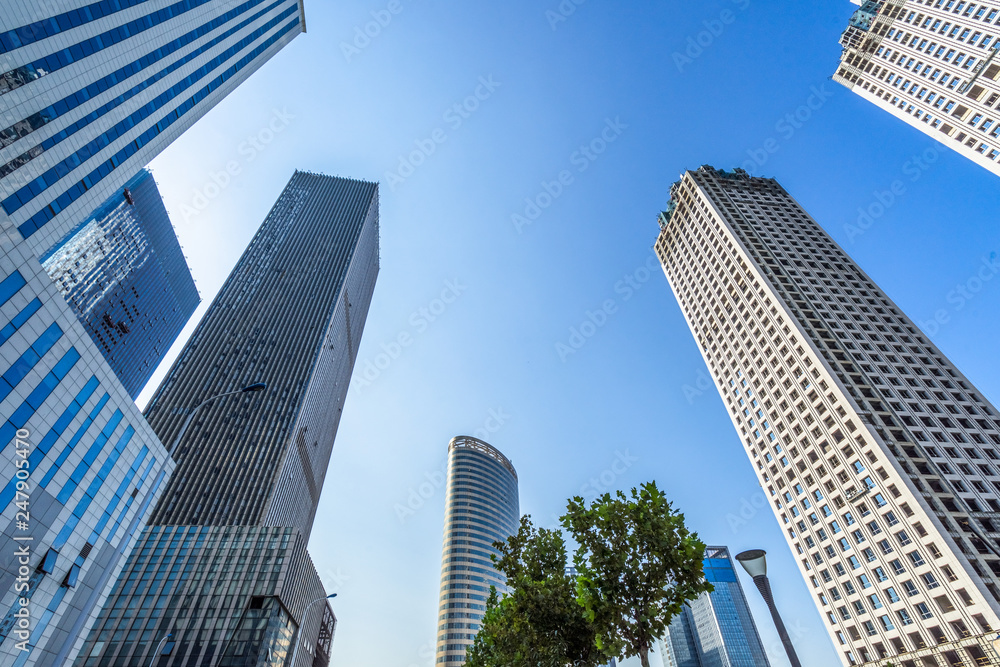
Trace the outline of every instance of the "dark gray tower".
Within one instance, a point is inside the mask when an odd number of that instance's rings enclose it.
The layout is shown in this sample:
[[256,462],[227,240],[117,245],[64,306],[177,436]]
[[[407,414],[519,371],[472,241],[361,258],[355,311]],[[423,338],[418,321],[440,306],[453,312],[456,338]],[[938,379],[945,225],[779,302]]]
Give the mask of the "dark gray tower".
[[[326,665],[335,618],[325,603],[302,618],[309,603],[326,595],[306,548],[378,271],[378,185],[296,171],[151,401],[145,416],[160,439],[171,448],[178,466],[75,664],[147,664],[156,655],[155,665],[200,665],[226,667],[284,664],[299,641],[296,665]],[[268,384],[265,392],[243,393],[209,402],[192,415],[191,410],[209,398],[260,382]]]
[[150,522],[171,525],[290,525],[309,535],[378,271],[378,217],[377,184],[296,171],[153,398],[144,414],[162,442],[171,446],[191,409],[206,398],[257,382],[266,382],[267,392],[216,401],[200,409],[172,454],[179,465]]

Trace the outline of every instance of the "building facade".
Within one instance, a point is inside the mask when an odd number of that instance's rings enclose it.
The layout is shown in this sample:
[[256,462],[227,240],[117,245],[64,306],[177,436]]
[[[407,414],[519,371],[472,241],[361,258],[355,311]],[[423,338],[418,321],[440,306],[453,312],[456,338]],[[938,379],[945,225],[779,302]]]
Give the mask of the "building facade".
[[0,663],[13,666],[58,665],[73,659],[112,585],[173,468],[173,462],[83,326],[13,225],[0,219],[0,446]]
[[1000,43],[1000,1],[970,2],[954,0],[851,0],[860,5],[841,38],[842,52],[840,65],[832,78],[860,96],[995,174],[1000,175],[1000,63],[996,56]]
[[[304,619],[305,605],[326,595],[306,549],[378,271],[378,185],[296,171],[155,394],[145,414],[153,430],[167,444],[181,436],[172,453],[178,465],[136,547],[137,552],[116,585],[75,665],[206,665],[270,665],[299,641],[296,665],[326,665],[334,619],[328,604],[316,605]],[[191,408],[216,395],[262,381],[268,389],[212,401],[200,408],[182,435],[181,430]],[[154,654],[156,640],[173,633],[168,655]]]
[[517,533],[520,518],[517,474],[511,462],[498,450],[484,441],[468,436],[457,436],[450,441],[448,455],[441,582],[435,663],[465,664],[467,647],[473,643],[483,617],[491,586],[495,586],[500,593],[506,591],[506,581],[493,565],[490,556],[499,552],[492,545]]
[[769,662],[738,578],[731,554],[727,547],[713,546],[706,549],[704,564],[705,578],[714,585],[714,591],[700,594],[698,598],[684,605],[681,613],[674,618],[660,644],[665,667],[769,667]]
[[990,643],[1000,626],[1000,521],[1000,429],[995,408],[776,181],[707,167],[685,173],[673,187],[655,247],[667,277],[738,434],[844,664],[967,665],[999,660]]
[[117,194],[92,213],[86,221],[41,258],[41,263],[96,344],[128,393],[136,398],[198,305],[200,298],[152,175],[144,169],[126,184],[127,197]]
[[305,28],[302,0],[96,0],[89,3],[9,3],[0,17],[0,208],[41,257],[106,200],[120,193],[127,182],[177,137]]

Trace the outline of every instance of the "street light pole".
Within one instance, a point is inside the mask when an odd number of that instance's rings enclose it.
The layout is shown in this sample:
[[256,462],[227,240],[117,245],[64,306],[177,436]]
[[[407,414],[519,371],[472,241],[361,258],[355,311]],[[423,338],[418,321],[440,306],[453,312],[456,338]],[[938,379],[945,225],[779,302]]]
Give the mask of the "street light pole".
[[214,400],[236,394],[262,391],[266,389],[266,384],[262,382],[249,385],[238,390],[222,393],[211,397],[204,400],[192,409],[183,424],[179,432],[173,441],[168,451],[172,455],[191,422],[194,415],[201,407]]
[[149,665],[149,667],[152,667],[155,660],[160,650],[163,643],[172,636],[172,633],[168,633],[159,641],[152,655]]
[[337,593],[332,593],[330,595],[316,599],[308,604],[302,616],[302,622],[300,626],[300,630],[296,635],[295,643],[291,659],[288,663],[289,667],[294,667],[298,648],[299,647],[302,630],[304,629],[307,616],[309,609],[316,603],[337,597]]
[[800,663],[786,629],[776,607],[766,573],[766,551],[757,549],[745,551],[734,556],[752,578],[756,586],[767,604],[785,650],[792,667],[802,667]]

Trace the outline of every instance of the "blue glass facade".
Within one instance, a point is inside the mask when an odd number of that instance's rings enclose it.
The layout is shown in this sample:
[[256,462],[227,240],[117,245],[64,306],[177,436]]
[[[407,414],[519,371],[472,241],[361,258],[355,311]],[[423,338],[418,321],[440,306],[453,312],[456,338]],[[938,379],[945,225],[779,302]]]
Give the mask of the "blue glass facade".
[[[303,9],[299,0],[178,0],[166,3],[132,0],[102,0],[24,26],[7,25],[0,14],[0,46],[5,65],[0,72],[0,98],[19,111],[0,126],[0,148],[8,148],[0,168],[0,213],[8,216],[38,256],[42,254],[115,193],[170,142],[305,28]],[[48,161],[39,157],[59,153]]]
[[768,667],[769,663],[739,581],[733,561],[726,547],[708,547],[703,565],[706,580],[713,584],[714,592],[702,594],[683,607],[682,612],[674,618],[660,643],[665,667]]
[[[101,359],[101,355],[24,241],[6,249],[8,258],[17,260],[16,268],[0,276],[0,460],[0,549],[20,557],[0,559],[0,663],[17,667],[39,664],[62,664],[82,625],[96,616],[96,601],[134,541],[136,531],[174,465],[137,408]],[[30,617],[25,626],[23,609]]]
[[126,185],[133,204],[120,195],[106,202],[78,229],[73,232],[42,258],[42,264],[104,356],[126,390],[135,399],[199,303],[199,296],[152,176],[147,170],[143,170]]

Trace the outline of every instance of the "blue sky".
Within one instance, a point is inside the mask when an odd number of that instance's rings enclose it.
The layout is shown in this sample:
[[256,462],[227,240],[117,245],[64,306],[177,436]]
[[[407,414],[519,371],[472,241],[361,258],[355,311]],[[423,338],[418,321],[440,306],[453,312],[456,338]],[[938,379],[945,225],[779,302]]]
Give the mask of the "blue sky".
[[[414,0],[325,3],[306,1],[307,30],[151,164],[205,301],[170,357],[173,357],[295,169],[381,181],[381,270],[355,373],[369,369],[367,383],[355,382],[345,409],[310,547],[318,569],[338,598],[334,663],[395,667],[428,666],[435,633],[443,515],[442,474],[448,440],[458,434],[482,435],[512,458],[520,477],[521,511],[550,526],[570,495],[624,488],[655,478],[707,543],[768,550],[775,595],[805,664],[834,667],[838,659],[763,496],[662,273],[650,259],[657,217],[681,171],[704,164],[753,167],[754,174],[776,177],[915,321],[946,320],[926,332],[995,403],[1000,390],[996,335],[1000,322],[1000,280],[985,283],[968,300],[951,291],[974,276],[983,258],[1000,249],[994,214],[998,179],[830,81],[840,53],[837,40],[855,6],[846,1],[802,3],[754,0],[562,3],[548,2],[460,3]],[[787,665],[759,595],[743,580],[773,665]],[[857,218],[896,182],[899,195],[862,233]],[[367,42],[355,38],[376,17],[385,22]]]

